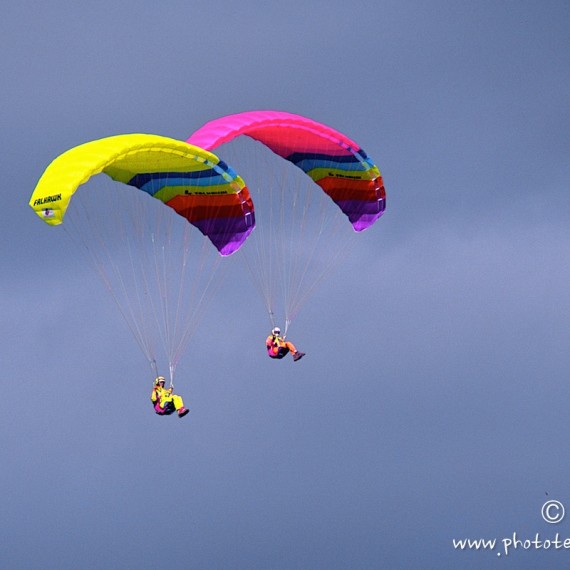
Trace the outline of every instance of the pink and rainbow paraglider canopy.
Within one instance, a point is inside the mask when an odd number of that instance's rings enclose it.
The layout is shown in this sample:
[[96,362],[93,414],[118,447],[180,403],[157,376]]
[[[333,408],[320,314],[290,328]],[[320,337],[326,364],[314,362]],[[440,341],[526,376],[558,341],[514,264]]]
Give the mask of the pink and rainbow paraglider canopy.
[[346,215],[356,231],[361,231],[371,226],[384,212],[386,204],[386,195],[380,171],[359,145],[341,133],[325,125],[295,114],[276,111],[253,111],[226,116],[209,122],[195,132],[186,142],[211,151],[241,135],[246,135],[264,144],[275,153],[299,167],[323,189]]

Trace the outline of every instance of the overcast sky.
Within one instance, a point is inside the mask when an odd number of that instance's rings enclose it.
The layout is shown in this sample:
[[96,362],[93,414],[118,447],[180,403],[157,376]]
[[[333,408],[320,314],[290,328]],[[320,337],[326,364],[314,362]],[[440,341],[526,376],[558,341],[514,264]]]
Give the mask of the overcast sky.
[[[22,2],[2,7],[0,21],[2,208],[1,348],[4,381],[0,478],[4,491],[0,516],[0,567],[13,569],[78,568],[380,569],[385,568],[561,568],[570,565],[570,549],[503,549],[502,538],[570,538],[570,520],[548,525],[540,514],[545,499],[557,499],[570,510],[569,404],[570,246],[570,4],[566,1],[306,1],[172,1]],[[382,170],[388,195],[387,214],[361,237],[353,255],[317,293],[295,324],[294,339],[308,355],[301,361],[270,362],[263,349],[268,321],[253,290],[234,265],[180,367],[178,384],[192,411],[184,420],[153,415],[148,399],[152,379],[146,361],[96,275],[58,231],[39,221],[27,202],[45,167],[59,154],[82,142],[121,133],[153,133],[184,140],[204,123],[224,114],[271,108],[300,114],[334,127],[360,143]],[[456,538],[497,539],[495,551],[457,551],[452,544]]]

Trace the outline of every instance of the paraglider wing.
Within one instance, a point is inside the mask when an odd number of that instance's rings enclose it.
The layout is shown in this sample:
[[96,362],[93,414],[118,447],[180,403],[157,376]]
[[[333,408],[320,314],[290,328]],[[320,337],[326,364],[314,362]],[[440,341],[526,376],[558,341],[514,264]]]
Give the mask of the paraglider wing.
[[223,257],[238,251],[255,226],[254,209],[248,188],[234,170],[212,153],[181,141],[152,134],[123,134],[85,143],[66,151],[50,163],[38,182],[29,203],[39,217],[53,227],[61,224],[63,232],[81,247],[115,301],[127,325],[150,365],[154,376],[167,364],[171,383],[176,369],[221,281],[216,274]]
[[62,223],[71,198],[79,186],[97,174],[103,172],[114,180],[135,187],[168,205],[206,235],[223,256],[230,255],[239,249],[255,225],[253,204],[244,182],[231,168],[212,153],[180,141],[156,135],[142,134],[125,134],[92,141],[73,148],[57,157],[48,167],[37,184],[30,201],[30,206],[47,224],[56,225]]
[[241,135],[246,135],[264,144],[274,152],[299,167],[322,188],[347,216],[355,231],[367,230],[383,213],[386,205],[386,194],[379,169],[356,143],[341,133],[325,125],[295,114],[276,111],[251,111],[227,116],[211,121],[199,129],[188,139],[187,143],[211,150]]

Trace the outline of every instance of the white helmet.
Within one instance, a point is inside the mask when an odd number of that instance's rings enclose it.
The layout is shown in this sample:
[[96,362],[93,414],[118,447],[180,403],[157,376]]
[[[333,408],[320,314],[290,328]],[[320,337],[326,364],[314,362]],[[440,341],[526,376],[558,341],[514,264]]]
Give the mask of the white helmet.
[[279,327],[274,327],[272,331],[272,334],[275,336],[279,336],[281,333],[281,331]]

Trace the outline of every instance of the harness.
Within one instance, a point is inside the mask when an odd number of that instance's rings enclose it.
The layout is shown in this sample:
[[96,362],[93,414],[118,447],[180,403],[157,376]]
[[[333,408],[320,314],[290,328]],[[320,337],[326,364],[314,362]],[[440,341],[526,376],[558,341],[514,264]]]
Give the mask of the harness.
[[161,399],[159,390],[162,391],[167,391],[163,388],[158,387],[160,386],[154,386],[154,393],[157,401],[153,402],[153,407],[156,413],[160,415],[167,415],[172,414],[175,410],[174,404],[171,400],[165,403],[164,407],[161,407],[160,401]]
[[[272,342],[269,353],[271,358],[280,359],[284,357],[289,353],[289,349],[285,346],[285,342],[283,338],[272,334]],[[275,347],[277,349],[277,353],[274,352]]]

